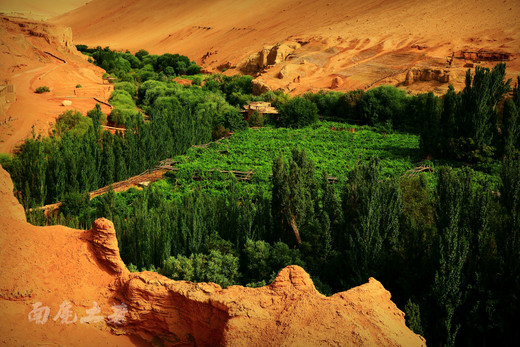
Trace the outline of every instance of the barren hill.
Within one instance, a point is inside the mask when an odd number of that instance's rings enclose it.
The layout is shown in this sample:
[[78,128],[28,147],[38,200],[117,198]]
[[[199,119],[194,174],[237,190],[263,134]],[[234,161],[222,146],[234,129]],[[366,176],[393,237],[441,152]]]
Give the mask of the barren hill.
[[[112,86],[103,83],[102,76],[103,70],[87,62],[86,58],[76,50],[70,28],[55,25],[39,21],[4,16],[0,17],[0,152],[11,152],[18,143],[31,135],[32,131],[46,135],[51,125],[59,115],[69,109],[76,109],[84,113],[94,107],[97,102],[94,98],[106,101],[110,97]],[[41,86],[50,87],[50,93],[35,94],[35,89]],[[66,107],[62,105],[64,100],[72,101],[72,105]],[[108,113],[108,107],[103,107],[104,111]]]
[[[0,345],[35,345],[44,344],[97,346],[102,345],[148,345],[151,341],[156,345],[228,345],[232,346],[329,345],[357,345],[418,346],[425,345],[425,340],[405,327],[404,315],[390,299],[390,293],[376,280],[372,278],[364,285],[327,297],[317,292],[308,274],[299,266],[290,266],[282,270],[270,285],[259,288],[247,288],[234,286],[224,289],[213,283],[193,283],[172,280],[152,272],[130,273],[121,260],[113,224],[105,219],[98,219],[93,229],[86,231],[76,230],[61,226],[37,227],[27,223],[22,208],[13,195],[13,187],[8,173],[0,167],[0,299]],[[123,321],[112,315],[122,312]],[[90,320],[89,315],[102,318],[97,321]]]
[[[247,0],[238,2],[233,0],[191,1],[130,0],[122,2],[115,0],[94,0],[79,8],[53,20],[72,28],[76,42],[94,46],[98,45],[134,51],[143,48],[153,53],[176,52],[187,55],[210,70],[226,69],[231,73],[239,71],[259,76],[258,88],[280,88],[295,93],[323,88],[341,89],[364,88],[383,83],[401,84],[412,90],[446,89],[448,81],[460,87],[464,80],[464,71],[473,64],[494,65],[497,60],[508,60],[510,75],[520,74],[519,54],[520,50],[520,8],[515,0],[490,1],[482,0],[439,0],[425,1],[403,0],[369,0],[365,1],[345,0],[279,0],[275,1]],[[481,55],[463,52],[492,52]],[[447,61],[454,57],[451,67]]]
[[7,15],[21,15],[26,18],[37,19],[45,19],[56,16],[74,9],[85,4],[88,0],[54,0],[50,1],[46,0],[0,0],[0,12],[1,12]]

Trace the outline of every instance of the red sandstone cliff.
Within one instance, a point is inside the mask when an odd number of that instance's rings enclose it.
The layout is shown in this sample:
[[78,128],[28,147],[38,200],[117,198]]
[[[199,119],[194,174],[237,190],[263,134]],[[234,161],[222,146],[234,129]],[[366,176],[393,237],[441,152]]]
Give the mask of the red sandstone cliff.
[[[10,178],[6,171],[0,168],[0,339],[0,343],[8,345],[34,345],[44,343],[67,345],[146,345],[150,343],[169,346],[194,345],[266,346],[293,345],[357,345],[412,346],[425,344],[425,340],[405,327],[404,315],[390,299],[390,293],[373,277],[364,285],[327,297],[317,292],[308,274],[299,266],[290,266],[282,270],[271,285],[260,288],[248,288],[234,286],[224,289],[213,283],[193,283],[172,280],[152,272],[129,273],[120,257],[113,223],[105,219],[97,220],[92,230],[82,231],[59,226],[35,227],[26,222],[20,205],[15,202]],[[49,308],[48,319],[43,325],[29,320],[31,312],[37,303]],[[126,304],[125,323],[111,322],[114,306]],[[98,316],[104,317],[100,322],[80,323],[94,306],[94,300],[100,309]],[[68,325],[58,313],[65,300],[70,302],[71,314],[65,321],[78,320]]]

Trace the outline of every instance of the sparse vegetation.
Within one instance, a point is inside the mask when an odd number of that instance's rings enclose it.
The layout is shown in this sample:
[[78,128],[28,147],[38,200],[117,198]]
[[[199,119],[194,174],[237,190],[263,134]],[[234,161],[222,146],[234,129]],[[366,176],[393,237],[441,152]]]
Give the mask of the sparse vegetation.
[[36,88],[35,92],[40,94],[43,93],[50,92],[50,88],[47,86],[41,86]]

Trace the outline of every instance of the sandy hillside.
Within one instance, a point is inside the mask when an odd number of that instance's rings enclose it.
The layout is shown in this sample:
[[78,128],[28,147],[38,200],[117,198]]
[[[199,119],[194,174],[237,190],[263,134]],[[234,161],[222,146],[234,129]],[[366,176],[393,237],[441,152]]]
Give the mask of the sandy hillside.
[[[424,1],[402,0],[316,0],[279,0],[275,1],[247,0],[238,2],[234,0],[192,1],[129,0],[122,3],[115,0],[96,0],[53,20],[72,28],[76,42],[135,51],[142,48],[154,53],[175,52],[185,54],[209,69],[227,68],[230,73],[240,71],[262,76],[258,79],[273,89],[281,88],[295,93],[322,88],[346,89],[365,88],[383,83],[400,84],[412,90],[447,89],[447,82],[462,87],[464,71],[472,64],[479,63],[491,67],[496,63],[485,61],[507,59],[511,76],[520,74],[520,7],[516,0],[440,0]],[[506,57],[486,56],[463,57],[462,51],[480,51],[506,53]],[[455,59],[450,67],[446,61],[453,54]],[[281,43],[289,43],[281,47],[270,48]],[[411,77],[408,71],[415,67]]]
[[[11,346],[59,345],[64,346],[124,346],[137,345],[174,346],[270,346],[291,345],[295,346],[340,345],[425,346],[424,339],[410,331],[405,324],[404,315],[391,300],[391,295],[377,280],[370,278],[366,284],[326,297],[317,292],[309,275],[297,265],[284,268],[269,286],[254,288],[235,286],[224,289],[213,283],[193,283],[182,281],[174,281],[153,272],[129,273],[121,260],[114,225],[104,218],[97,219],[92,230],[82,231],[60,226],[38,227],[26,223],[23,209],[13,195],[13,185],[7,172],[0,165],[0,301],[0,344]],[[126,311],[122,315],[124,321],[113,315],[115,310],[121,312],[124,303]],[[59,310],[66,300],[70,303],[70,308]],[[43,307],[48,307],[48,311],[35,315]],[[88,315],[101,318],[94,323]],[[95,307],[94,301],[100,309],[96,312],[90,311]]]
[[[47,135],[52,124],[59,115],[69,109],[76,109],[84,113],[93,108],[97,102],[94,97],[106,102],[110,96],[112,87],[103,83],[102,76],[104,71],[87,62],[85,57],[76,50],[70,29],[42,22],[10,17],[0,16],[0,90],[9,87],[10,93],[4,98],[2,93],[0,100],[0,152],[10,152],[26,138],[32,136],[33,129],[36,134]],[[49,86],[50,93],[36,94],[35,89],[40,86]],[[64,99],[71,102],[71,106],[63,106]],[[109,107],[102,105],[103,112],[109,112]]]
[[7,15],[21,15],[26,18],[37,19],[47,19],[64,13],[86,4],[89,0],[9,0],[0,0],[0,12],[1,12]]

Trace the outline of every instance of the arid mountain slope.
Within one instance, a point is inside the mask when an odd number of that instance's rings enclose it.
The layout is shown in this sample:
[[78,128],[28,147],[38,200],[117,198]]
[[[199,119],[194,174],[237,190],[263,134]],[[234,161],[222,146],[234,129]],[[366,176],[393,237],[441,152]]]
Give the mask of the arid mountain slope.
[[[113,224],[105,219],[97,220],[92,230],[82,231],[59,226],[35,227],[26,222],[21,206],[15,203],[10,177],[4,169],[0,168],[0,344],[13,345],[36,345],[43,344],[99,346],[104,345],[145,345],[152,342],[156,345],[184,345],[274,346],[351,345],[418,346],[425,345],[425,341],[405,326],[403,314],[390,299],[390,295],[377,280],[371,278],[367,284],[327,297],[317,292],[308,274],[299,266],[290,266],[282,270],[271,285],[259,288],[230,287],[224,290],[212,283],[195,284],[183,281],[174,281],[152,272],[129,273],[120,258]],[[85,323],[90,314],[101,317],[98,322]],[[123,312],[124,321],[118,321],[113,315],[115,311]],[[44,307],[50,308],[39,317],[34,312]],[[69,311],[65,311],[66,300],[70,303]],[[98,305],[100,312],[90,311]]]
[[[68,109],[77,109],[84,113],[94,107],[96,103],[94,97],[106,101],[111,94],[112,86],[103,83],[102,76],[103,70],[87,62],[85,57],[75,49],[71,29],[42,22],[10,17],[0,16],[0,152],[11,152],[18,143],[31,135],[33,127],[36,134],[42,133],[46,135],[51,125],[59,115]],[[50,93],[36,94],[35,89],[40,86],[49,86]],[[72,105],[66,107],[62,104],[65,99],[71,101]],[[7,90],[8,85],[11,91],[6,99],[2,93]],[[108,112],[108,107],[103,106],[103,111]]]
[[21,15],[26,18],[37,19],[45,19],[56,16],[74,9],[88,2],[87,0],[51,0],[53,1],[45,0],[0,0],[0,12],[1,12],[7,15]]
[[[464,80],[465,65],[479,61],[486,66],[496,62],[485,62],[486,58],[462,59],[461,51],[486,51],[508,53],[510,75],[520,74],[519,54],[520,50],[520,8],[516,0],[439,0],[425,1],[403,0],[315,0],[279,0],[275,1],[247,0],[238,2],[233,0],[191,1],[130,0],[123,3],[115,0],[94,0],[84,6],[54,19],[57,23],[72,27],[76,41],[93,46],[98,45],[135,51],[142,48],[154,53],[177,52],[187,55],[210,70],[227,68],[230,73],[238,71],[262,75],[259,79],[271,88],[280,88],[295,93],[323,88],[341,89],[364,88],[383,83],[400,84],[411,90],[445,90],[448,81],[460,88]],[[454,54],[455,58],[450,67],[446,60]],[[411,76],[407,72],[412,66],[417,69]],[[289,43],[280,48],[270,49],[280,43]]]

